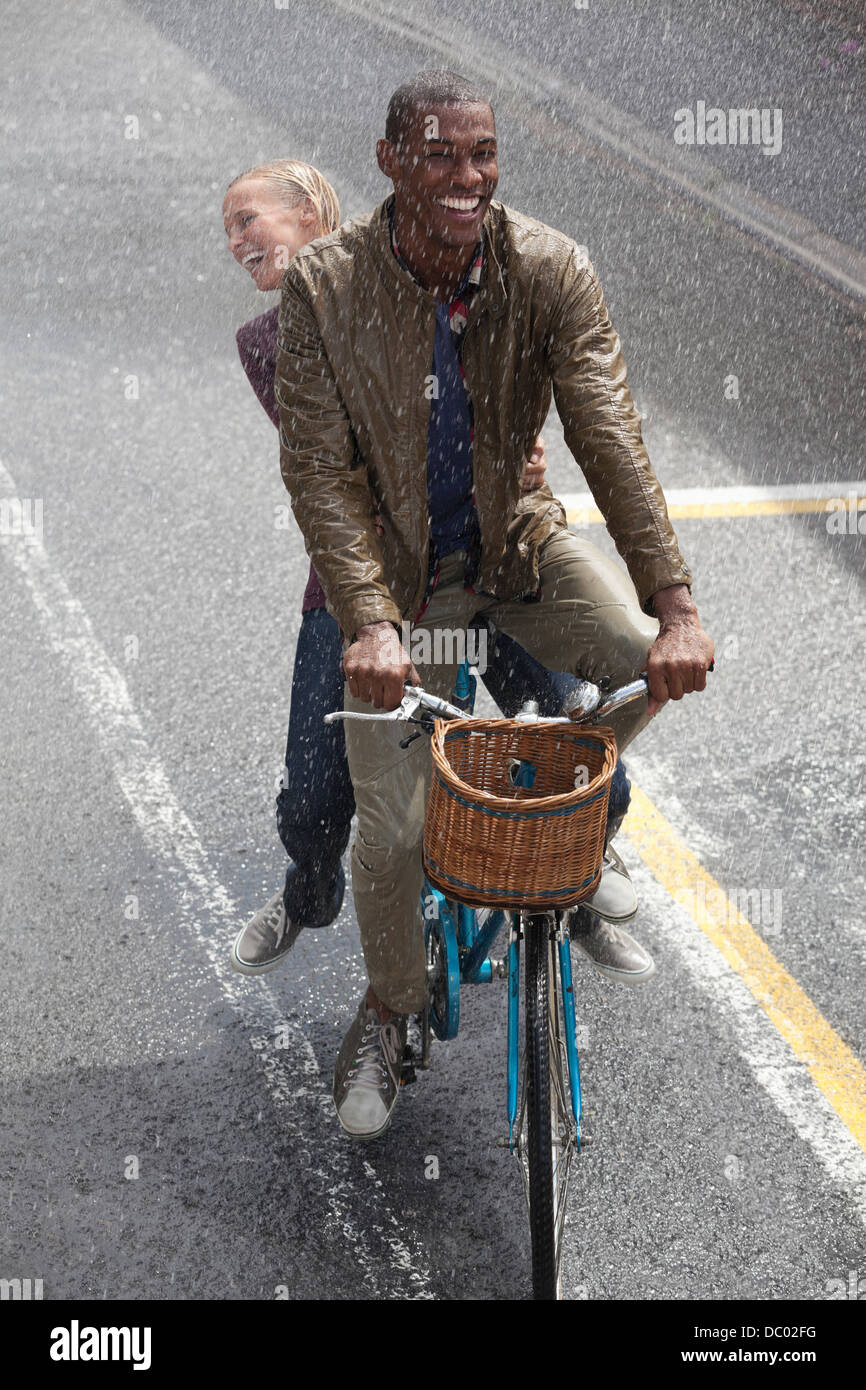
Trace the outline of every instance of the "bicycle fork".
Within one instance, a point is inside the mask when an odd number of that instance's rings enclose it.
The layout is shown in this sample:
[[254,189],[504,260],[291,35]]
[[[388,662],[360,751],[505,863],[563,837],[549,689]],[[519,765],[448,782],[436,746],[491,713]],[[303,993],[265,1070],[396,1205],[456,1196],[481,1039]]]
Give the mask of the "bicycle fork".
[[[556,1007],[556,994],[561,997],[570,1102],[576,1130],[576,1148],[580,1152],[581,1091],[579,1062],[576,1040],[576,1019],[567,916],[566,912],[556,911],[554,924],[549,921],[555,914],[546,914],[551,927],[553,1004],[551,1012],[551,1023],[558,1040],[559,1013]],[[508,1008],[507,1021],[507,1107],[509,1130],[509,1149],[513,1154],[515,1142],[514,1128],[517,1119],[519,1096],[519,1017],[520,995],[520,945],[523,935],[523,914],[515,913],[511,918],[507,957]]]

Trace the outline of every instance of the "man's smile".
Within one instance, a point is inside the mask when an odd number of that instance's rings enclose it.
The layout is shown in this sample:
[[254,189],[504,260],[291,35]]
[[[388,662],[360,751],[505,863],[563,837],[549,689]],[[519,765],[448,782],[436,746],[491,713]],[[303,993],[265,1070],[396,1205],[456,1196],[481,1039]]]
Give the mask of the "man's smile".
[[448,222],[453,226],[470,226],[477,221],[486,209],[491,193],[486,190],[484,194],[464,195],[455,194],[433,195],[432,200],[441,210]]
[[445,197],[436,198],[436,201],[451,210],[455,210],[461,212],[475,212],[482,200],[480,195],[459,197],[450,195]]

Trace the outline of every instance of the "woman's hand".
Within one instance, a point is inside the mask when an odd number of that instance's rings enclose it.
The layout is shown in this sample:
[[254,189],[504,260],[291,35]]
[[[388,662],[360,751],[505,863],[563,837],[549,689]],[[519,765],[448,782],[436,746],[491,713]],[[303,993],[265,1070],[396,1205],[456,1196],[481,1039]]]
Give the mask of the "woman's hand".
[[543,437],[539,435],[534,446],[529,460],[525,466],[521,486],[521,492],[527,493],[535,490],[543,484],[546,471],[546,455]]

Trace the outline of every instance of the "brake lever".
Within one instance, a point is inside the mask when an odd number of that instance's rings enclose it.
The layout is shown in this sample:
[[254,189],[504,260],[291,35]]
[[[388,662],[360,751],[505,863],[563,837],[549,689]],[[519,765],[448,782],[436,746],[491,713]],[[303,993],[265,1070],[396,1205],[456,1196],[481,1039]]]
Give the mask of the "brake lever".
[[367,721],[386,722],[414,722],[414,715],[421,706],[421,700],[411,691],[407,691],[400,703],[394,710],[378,713],[339,710],[330,712],[324,716],[324,722],[331,723],[341,719],[355,719]]
[[400,707],[392,711],[381,713],[369,713],[340,710],[330,712],[323,717],[324,722],[329,724],[341,720],[354,719],[358,720],[382,722],[396,721],[401,719]]

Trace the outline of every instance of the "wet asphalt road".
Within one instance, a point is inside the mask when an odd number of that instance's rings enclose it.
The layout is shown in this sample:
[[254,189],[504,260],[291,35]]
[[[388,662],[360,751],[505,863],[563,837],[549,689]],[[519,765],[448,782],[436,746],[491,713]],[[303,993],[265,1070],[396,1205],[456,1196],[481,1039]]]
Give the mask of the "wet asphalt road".
[[[350,215],[386,194],[370,153],[390,89],[430,57],[336,7],[94,3],[35,9],[13,0],[1,20],[15,58],[4,89],[4,205],[11,210],[0,280],[3,319],[0,459],[19,497],[43,500],[45,566],[3,544],[2,932],[5,945],[1,1277],[42,1278],[45,1299],[525,1298],[528,1246],[517,1165],[495,1143],[504,1130],[504,996],[495,986],[465,995],[460,1036],[400,1100],[388,1138],[360,1150],[342,1141],[328,1101],[332,1061],[365,976],[350,902],[334,927],[301,935],[289,964],[259,983],[231,975],[226,956],[236,926],[277,888],[282,857],[271,819],[306,564],[299,534],[274,528],[283,499],[274,431],[249,390],[234,349],[234,328],[265,306],[226,253],[219,209],[226,182],[261,158],[294,153],[321,165]],[[594,1140],[575,1174],[564,1290],[575,1298],[826,1299],[832,1280],[865,1271],[866,1192],[815,1087],[801,1086],[796,1123],[777,1101],[791,1064],[761,1009],[736,999],[699,933],[626,844],[643,903],[635,931],[657,955],[660,976],[642,991],[619,991],[578,967],[588,1126]],[[666,712],[628,759],[634,778],[720,884],[781,893],[782,915],[755,927],[853,1053],[863,1060],[863,540],[811,515],[681,521],[676,528],[696,575],[696,599],[721,655],[709,694]],[[500,110],[502,197],[588,244],[621,334],[652,457],[666,487],[863,478],[864,308],[585,141],[550,111]],[[845,97],[863,89],[859,68],[817,102],[798,74],[842,37],[766,3],[747,46],[773,104],[792,105],[808,138],[780,156],[767,195],[800,208],[839,238],[857,241],[857,178]],[[629,35],[619,73],[636,64],[665,17],[621,4],[584,35],[582,80],[611,96],[611,33]],[[612,97],[651,125],[688,72],[696,98],[708,48],[672,7],[667,51],[644,95]],[[536,58],[574,68],[576,49],[548,3]],[[461,20],[524,53],[526,28],[462,3]],[[551,480],[563,492],[583,485],[550,422]],[[724,60],[742,73],[743,52],[731,38]],[[740,401],[724,399],[727,374],[739,376]]]

